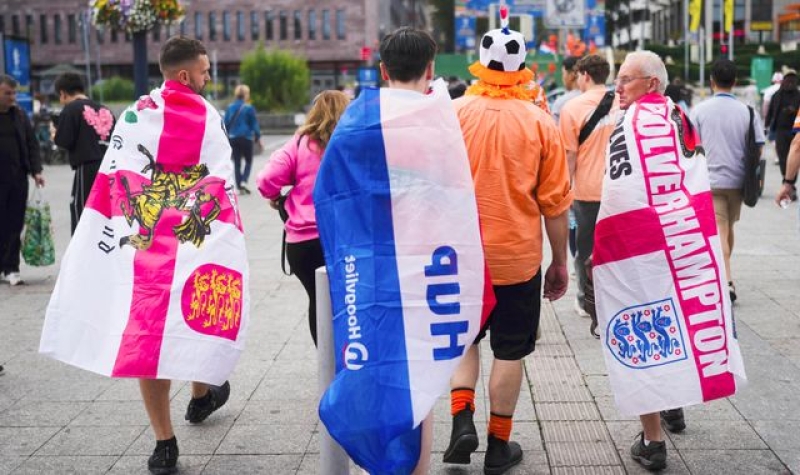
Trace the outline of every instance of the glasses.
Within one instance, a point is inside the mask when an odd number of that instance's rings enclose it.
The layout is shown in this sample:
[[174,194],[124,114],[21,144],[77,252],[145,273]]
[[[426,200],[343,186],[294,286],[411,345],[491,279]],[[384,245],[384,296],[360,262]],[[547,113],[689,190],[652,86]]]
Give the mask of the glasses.
[[614,84],[624,86],[632,82],[633,81],[640,79],[649,79],[653,76],[642,76],[640,77],[618,77],[618,78],[614,80]]

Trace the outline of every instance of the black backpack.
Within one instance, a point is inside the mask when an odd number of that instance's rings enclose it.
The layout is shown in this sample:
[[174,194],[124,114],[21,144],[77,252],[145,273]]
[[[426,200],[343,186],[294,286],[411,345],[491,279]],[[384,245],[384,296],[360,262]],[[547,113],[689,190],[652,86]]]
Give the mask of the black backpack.
[[748,106],[750,120],[749,121],[749,128],[746,135],[744,160],[745,162],[745,169],[744,182],[742,191],[744,204],[750,207],[754,207],[757,203],[763,191],[763,178],[762,173],[766,161],[761,159],[761,147],[756,143],[754,123],[754,111],[752,107]]

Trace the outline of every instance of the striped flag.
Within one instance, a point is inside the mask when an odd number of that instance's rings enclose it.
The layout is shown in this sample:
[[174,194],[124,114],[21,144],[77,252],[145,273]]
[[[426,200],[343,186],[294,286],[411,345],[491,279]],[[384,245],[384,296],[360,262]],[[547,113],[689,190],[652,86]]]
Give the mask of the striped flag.
[[243,232],[233,185],[229,143],[219,113],[204,98],[177,82],[169,81],[143,98],[125,111],[117,124],[82,217],[61,264],[59,276],[47,310],[39,351],[63,362],[108,376],[189,380],[221,385],[232,371],[243,348],[249,310],[248,267]]
[[334,340],[337,375],[320,402],[319,415],[332,437],[340,443],[355,462],[373,475],[411,473],[420,455],[420,424],[448,387],[450,378],[495,302],[483,254],[474,189],[460,126],[443,82],[437,81],[430,95],[394,89],[364,89],[339,121],[321,164],[314,193],[317,220],[327,266],[333,312]]
[[596,305],[605,359],[617,405],[623,414],[639,415],[696,404],[733,395],[745,375],[734,324],[720,240],[717,230],[706,162],[696,134],[688,120],[669,99],[657,94],[648,94],[629,108],[611,136],[600,208],[595,234],[593,279],[595,283]]

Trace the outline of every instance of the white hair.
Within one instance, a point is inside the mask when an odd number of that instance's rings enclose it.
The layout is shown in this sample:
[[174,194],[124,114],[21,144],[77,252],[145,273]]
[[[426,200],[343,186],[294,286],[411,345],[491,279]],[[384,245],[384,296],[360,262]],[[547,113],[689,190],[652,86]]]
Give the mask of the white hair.
[[624,62],[630,62],[636,65],[640,70],[642,74],[646,76],[654,77],[659,80],[658,91],[662,94],[664,93],[668,84],[668,74],[663,60],[654,52],[646,50],[632,52],[627,54]]

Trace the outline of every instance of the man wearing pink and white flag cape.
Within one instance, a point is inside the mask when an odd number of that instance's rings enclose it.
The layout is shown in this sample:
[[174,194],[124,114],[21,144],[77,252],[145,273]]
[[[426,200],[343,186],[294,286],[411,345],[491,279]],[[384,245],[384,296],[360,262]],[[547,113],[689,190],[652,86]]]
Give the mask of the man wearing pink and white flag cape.
[[650,51],[629,53],[619,72],[615,87],[623,114],[610,137],[598,221],[596,225],[592,272],[598,321],[609,378],[619,410],[625,415],[639,415],[643,429],[631,448],[631,457],[648,470],[661,470],[667,466],[667,452],[660,424],[660,412],[669,431],[681,431],[685,426],[680,408],[734,395],[745,374],[734,325],[719,235],[717,231],[706,162],[696,132],[682,110],[664,96],[668,76],[662,60]]
[[192,380],[192,396],[185,418],[191,423],[200,423],[227,401],[230,390],[228,379],[243,348],[249,312],[248,269],[244,237],[234,187],[229,145],[220,114],[200,94],[209,79],[209,60],[203,44],[193,39],[175,36],[163,44],[159,63],[166,82],[123,112],[113,132],[107,152],[74,235],[61,264],[59,276],[47,310],[40,347],[42,353],[69,364],[115,378],[139,378],[142,397],[158,443],[147,465],[153,474],[176,473],[178,448],[170,417],[170,379]]

